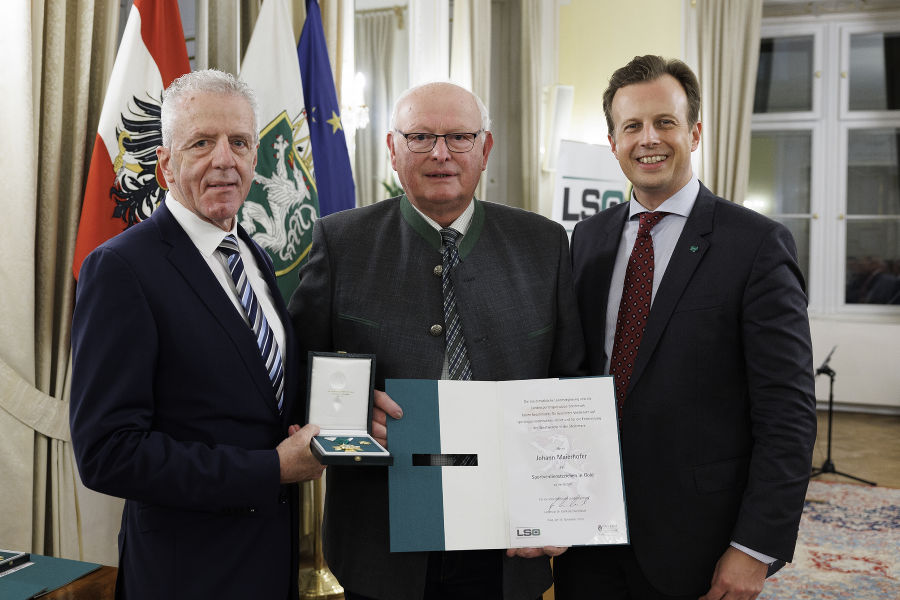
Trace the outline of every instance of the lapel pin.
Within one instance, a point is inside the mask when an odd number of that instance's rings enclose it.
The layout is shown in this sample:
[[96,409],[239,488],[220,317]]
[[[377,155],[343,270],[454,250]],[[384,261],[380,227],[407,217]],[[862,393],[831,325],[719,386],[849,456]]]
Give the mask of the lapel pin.
[[699,250],[699,246],[697,245],[693,245],[689,247],[690,252],[695,253]]

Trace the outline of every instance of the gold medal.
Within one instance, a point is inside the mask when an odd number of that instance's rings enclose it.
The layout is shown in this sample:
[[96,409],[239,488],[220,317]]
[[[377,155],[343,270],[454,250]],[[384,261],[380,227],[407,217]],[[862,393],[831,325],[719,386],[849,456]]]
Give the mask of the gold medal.
[[349,444],[340,444],[342,445],[335,446],[333,450],[340,452],[358,452],[362,450],[360,446]]

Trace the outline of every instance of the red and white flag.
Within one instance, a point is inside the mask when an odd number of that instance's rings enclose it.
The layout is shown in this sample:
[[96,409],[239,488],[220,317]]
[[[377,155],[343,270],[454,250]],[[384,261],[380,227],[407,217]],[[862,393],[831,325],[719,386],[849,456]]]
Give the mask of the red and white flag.
[[96,246],[150,215],[165,195],[165,180],[157,170],[156,148],[161,144],[160,114],[162,91],[175,79],[190,69],[177,0],[134,0],[113,67],[101,114],[86,185],[73,262],[73,274],[77,280],[82,261]]

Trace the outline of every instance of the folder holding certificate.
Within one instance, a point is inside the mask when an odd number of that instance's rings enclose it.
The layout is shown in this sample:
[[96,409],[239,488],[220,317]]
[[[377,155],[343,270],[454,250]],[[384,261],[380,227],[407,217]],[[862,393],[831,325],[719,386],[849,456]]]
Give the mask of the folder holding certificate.
[[386,380],[386,393],[403,408],[403,419],[388,421],[388,441],[394,464],[389,470],[390,536],[392,552],[609,544],[628,544],[625,504],[613,384],[610,376],[492,382],[474,381]]

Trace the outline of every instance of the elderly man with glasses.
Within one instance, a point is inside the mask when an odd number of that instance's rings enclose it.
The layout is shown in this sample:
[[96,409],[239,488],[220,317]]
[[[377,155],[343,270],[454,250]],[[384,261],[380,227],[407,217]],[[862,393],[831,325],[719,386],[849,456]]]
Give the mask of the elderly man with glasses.
[[[372,205],[327,216],[315,223],[312,248],[289,309],[305,350],[376,354],[376,388],[383,390],[385,378],[504,380],[580,375],[585,351],[573,294],[567,237],[563,227],[535,213],[474,199],[474,192],[494,144],[487,111],[480,99],[461,87],[447,83],[430,83],[407,90],[396,103],[386,145],[405,194]],[[329,467],[324,528],[325,556],[349,600],[512,599],[535,600],[552,584],[548,557],[560,549],[496,550],[390,553],[386,467]],[[403,418],[399,407],[384,393],[377,390],[373,433],[384,442],[386,418]]]

